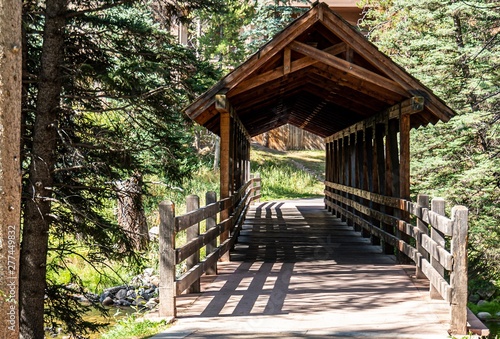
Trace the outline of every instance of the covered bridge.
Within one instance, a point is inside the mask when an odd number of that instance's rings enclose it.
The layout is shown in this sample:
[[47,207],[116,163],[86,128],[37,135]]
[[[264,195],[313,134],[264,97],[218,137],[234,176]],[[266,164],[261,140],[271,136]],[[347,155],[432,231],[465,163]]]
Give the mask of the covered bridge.
[[[467,231],[467,209],[461,206],[454,208],[452,220],[444,217],[444,207],[430,209],[428,197],[422,196],[416,205],[409,201],[410,187],[410,129],[449,120],[455,113],[431,91],[382,53],[357,30],[323,3],[319,3],[292,23],[257,52],[190,105],[185,111],[190,118],[221,137],[220,198],[227,202],[229,197],[235,201],[247,187],[250,174],[250,141],[253,137],[288,123],[324,138],[326,155],[325,206],[375,243],[381,243],[384,253],[405,254],[416,263],[417,273],[427,277],[432,284],[431,293],[438,294],[452,305],[452,323],[455,333],[466,333],[467,271],[466,253]],[[220,257],[232,245],[226,225],[235,225],[230,209],[220,208]],[[178,230],[187,228],[213,209],[219,211],[217,204],[175,219]],[[178,257],[188,257],[196,244],[202,245],[214,237],[205,235],[176,251]],[[196,277],[177,284],[177,295],[183,291]],[[200,264],[188,274],[199,276],[208,264]],[[409,215],[416,216],[417,226],[409,224]],[[176,246],[171,243],[170,252]]]
[[256,53],[189,106],[185,111],[195,121],[221,137],[221,198],[227,197],[237,190],[249,175],[250,138],[288,123],[325,138],[326,150],[326,185],[328,190],[330,183],[362,188],[368,191],[396,197],[409,198],[409,129],[450,119],[455,113],[427,88],[382,53],[357,30],[323,3],[319,3],[291,24]]

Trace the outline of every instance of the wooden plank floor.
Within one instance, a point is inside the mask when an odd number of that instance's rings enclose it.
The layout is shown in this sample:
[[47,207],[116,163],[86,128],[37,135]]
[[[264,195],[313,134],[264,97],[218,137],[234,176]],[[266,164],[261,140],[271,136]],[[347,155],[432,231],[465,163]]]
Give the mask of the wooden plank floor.
[[214,278],[204,277],[201,295],[183,295],[178,298],[178,319],[172,328],[153,338],[388,338],[447,338],[449,307],[442,301],[433,301],[428,298],[426,281],[412,279],[413,267],[396,264],[395,257],[382,254],[381,250],[325,210],[321,199],[257,204],[252,208],[241,232],[239,241],[231,255],[232,263],[219,263],[219,275]]

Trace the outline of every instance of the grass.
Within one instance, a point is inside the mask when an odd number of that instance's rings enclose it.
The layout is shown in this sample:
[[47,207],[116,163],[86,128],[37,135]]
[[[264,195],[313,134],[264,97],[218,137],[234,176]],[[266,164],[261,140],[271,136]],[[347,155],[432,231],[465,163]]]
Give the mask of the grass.
[[138,318],[134,315],[129,315],[129,316],[120,320],[110,329],[99,338],[104,339],[139,339],[148,338],[167,329],[170,325],[164,320],[158,321],[154,321],[142,318]]
[[261,198],[262,201],[293,199],[300,198],[310,198],[323,196],[324,184],[320,181],[324,175],[324,151],[301,151],[283,152],[266,150],[260,147],[252,149],[251,158],[252,173],[259,173],[262,179]]

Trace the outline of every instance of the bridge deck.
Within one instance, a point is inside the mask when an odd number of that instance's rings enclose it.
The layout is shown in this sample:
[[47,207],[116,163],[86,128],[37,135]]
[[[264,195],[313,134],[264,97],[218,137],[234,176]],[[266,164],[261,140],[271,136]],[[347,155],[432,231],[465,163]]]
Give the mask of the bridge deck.
[[173,328],[153,338],[324,338],[329,337],[348,338],[448,338],[448,308],[443,301],[432,301],[428,299],[425,281],[412,279],[410,275],[413,271],[410,266],[397,265],[393,256],[383,255],[379,247],[372,246],[369,241],[323,209],[323,202],[319,199],[257,204],[249,213],[237,245],[231,256],[232,262],[219,264],[219,275],[214,279],[205,278],[201,295],[186,295],[178,298],[178,319]]

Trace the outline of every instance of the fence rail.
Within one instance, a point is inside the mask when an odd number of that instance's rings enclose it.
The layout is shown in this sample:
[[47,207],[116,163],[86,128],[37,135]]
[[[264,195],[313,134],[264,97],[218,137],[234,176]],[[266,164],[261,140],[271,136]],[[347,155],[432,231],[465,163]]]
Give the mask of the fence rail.
[[[216,202],[215,192],[207,192],[207,205],[199,208],[199,197],[190,195],[187,199],[188,212],[180,216],[175,216],[175,207],[172,201],[164,201],[159,205],[160,215],[160,285],[159,292],[160,306],[159,311],[161,317],[175,317],[176,312],[175,297],[187,290],[191,292],[199,292],[200,277],[204,274],[216,274],[216,263],[234,244],[237,238],[250,203],[260,198],[260,177],[255,177],[246,182],[236,193],[229,197]],[[182,231],[186,231],[187,241],[183,246],[176,248],[176,234]],[[176,265],[183,263],[185,260],[188,270],[179,277],[176,276]],[[216,240],[219,236],[227,231],[232,235],[217,246]],[[229,217],[217,223],[217,216],[227,210]],[[206,221],[206,232],[199,234],[199,225],[202,221]],[[206,258],[200,262],[200,250],[206,246]]]
[[[375,242],[382,241],[382,246],[388,244],[407,256],[415,262],[417,271],[417,277],[426,277],[430,282],[430,294],[431,298],[441,297],[451,304],[451,329],[453,333],[467,333],[467,253],[468,209],[462,206],[455,206],[451,211],[451,218],[444,216],[445,204],[443,199],[435,198],[429,207],[429,197],[425,195],[419,195],[416,203],[402,199],[385,196],[360,189],[325,181],[325,204],[327,208],[341,218],[365,230],[364,235],[373,237]],[[411,223],[411,219],[415,220],[416,226]],[[408,236],[415,240],[409,241]]]

